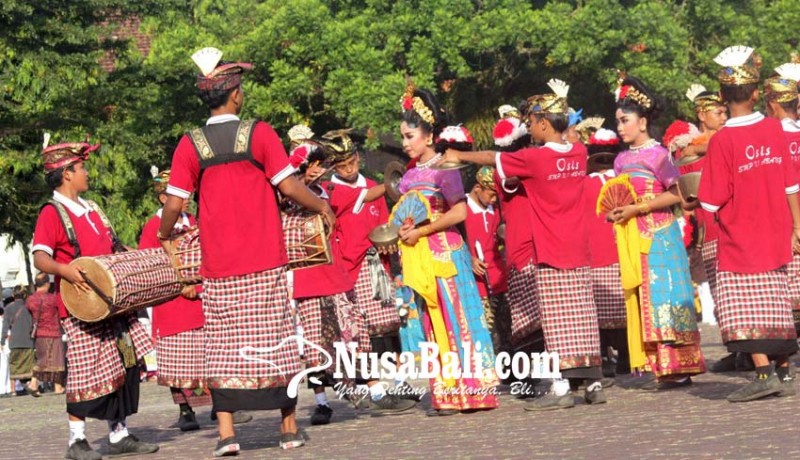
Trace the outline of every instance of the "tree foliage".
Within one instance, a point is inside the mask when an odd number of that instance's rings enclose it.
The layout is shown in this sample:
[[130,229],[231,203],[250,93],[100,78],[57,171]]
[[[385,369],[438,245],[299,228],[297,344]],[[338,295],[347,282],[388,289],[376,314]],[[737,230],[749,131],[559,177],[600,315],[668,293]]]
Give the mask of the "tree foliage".
[[[695,81],[716,89],[714,56],[727,45],[746,44],[756,47],[763,57],[765,77],[798,47],[794,26],[800,22],[800,12],[795,0],[688,0],[677,2],[662,0],[619,1],[417,0],[394,2],[374,0],[146,0],[135,3],[121,0],[90,0],[60,1],[7,0],[0,5],[0,161],[0,232],[9,232],[18,240],[29,240],[38,207],[46,199],[39,156],[42,131],[50,130],[57,141],[81,139],[88,132],[105,146],[89,163],[93,197],[107,209],[125,243],[134,243],[141,224],[157,205],[148,192],[148,165],[166,167],[178,138],[190,127],[201,123],[206,115],[193,90],[195,69],[189,55],[201,47],[215,46],[225,51],[225,58],[245,60],[256,64],[245,84],[245,116],[266,119],[281,133],[297,122],[309,122],[317,132],[347,126],[368,132],[374,144],[380,135],[396,133],[400,97],[408,75],[419,86],[434,89],[456,120],[468,125],[480,146],[490,146],[496,106],[546,91],[545,82],[554,76],[571,83],[570,104],[588,114],[605,115],[612,129],[613,103],[611,92],[619,68],[643,79],[669,102],[661,126],[678,117],[691,117],[691,106],[682,94]],[[114,40],[114,18],[141,17],[142,27],[152,40],[148,56],[142,56],[131,41]],[[109,49],[116,53],[115,71],[104,72],[97,62]]]

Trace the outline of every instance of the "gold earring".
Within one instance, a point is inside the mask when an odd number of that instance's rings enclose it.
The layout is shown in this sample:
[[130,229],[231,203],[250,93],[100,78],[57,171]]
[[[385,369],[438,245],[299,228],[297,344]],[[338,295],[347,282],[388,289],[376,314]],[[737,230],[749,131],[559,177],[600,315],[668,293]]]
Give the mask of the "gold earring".
[[640,132],[646,132],[646,127],[642,127],[641,129],[640,127]]
[[429,139],[426,143],[427,146],[432,146],[433,144],[433,143],[432,139]]

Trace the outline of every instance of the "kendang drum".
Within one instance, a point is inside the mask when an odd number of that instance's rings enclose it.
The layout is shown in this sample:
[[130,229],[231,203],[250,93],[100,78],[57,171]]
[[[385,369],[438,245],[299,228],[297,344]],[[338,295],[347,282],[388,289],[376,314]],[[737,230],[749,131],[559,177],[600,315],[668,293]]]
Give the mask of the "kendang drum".
[[297,212],[282,212],[283,231],[288,260],[288,269],[293,270],[331,263],[332,259],[328,233],[321,214],[301,211]]
[[69,264],[79,266],[92,290],[85,292],[62,278],[60,286],[61,296],[68,311],[75,317],[86,322],[96,322],[112,316],[132,312],[163,303],[180,295],[184,284],[195,284],[201,282],[199,275],[200,259],[199,233],[194,230],[175,240],[174,262],[170,262],[170,256],[161,248],[146,249],[96,257],[80,257]]

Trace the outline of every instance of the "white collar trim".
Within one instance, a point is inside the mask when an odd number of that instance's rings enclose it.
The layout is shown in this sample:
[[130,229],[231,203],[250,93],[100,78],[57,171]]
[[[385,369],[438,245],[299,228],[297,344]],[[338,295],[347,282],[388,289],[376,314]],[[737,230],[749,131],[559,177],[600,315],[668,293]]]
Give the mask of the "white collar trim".
[[224,114],[222,115],[212,116],[207,120],[206,125],[216,124],[229,122],[234,121],[240,121],[239,117],[235,115],[231,114]]
[[738,117],[734,117],[727,120],[725,124],[726,127],[739,127],[748,126],[752,125],[761,121],[765,118],[764,115],[759,112],[755,112],[748,115]]
[[787,117],[781,120],[782,125],[785,132],[791,132],[793,133],[800,132],[800,121],[791,119]]
[[92,211],[92,210],[88,203],[83,199],[79,197],[77,202],[72,200],[64,195],[57,191],[53,191],[53,198],[56,202],[60,203],[66,207],[71,213],[78,217],[81,217],[88,213]]
[[363,175],[359,174],[357,180],[353,183],[349,183],[341,179],[335,175],[332,176],[331,181],[334,184],[347,186],[353,188],[366,188],[367,186],[366,178]]
[[573,147],[571,143],[565,143],[547,142],[543,146],[553,150],[560,153],[566,153],[570,152]]
[[493,206],[491,205],[484,209],[480,204],[471,197],[471,195],[467,194],[467,203],[472,212],[476,213],[485,213],[494,214]]

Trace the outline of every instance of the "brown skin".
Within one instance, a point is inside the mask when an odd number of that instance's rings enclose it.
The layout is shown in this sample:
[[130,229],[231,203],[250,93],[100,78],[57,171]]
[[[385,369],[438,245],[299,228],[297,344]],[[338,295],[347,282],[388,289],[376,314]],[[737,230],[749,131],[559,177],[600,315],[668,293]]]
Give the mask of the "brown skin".
[[[321,213],[327,225],[332,229],[335,223],[335,216],[327,203],[315,195],[299,180],[294,176],[290,176],[279,183],[278,188],[283,195],[290,198],[306,209]],[[164,204],[159,234],[164,235],[170,234],[187,200],[169,194]],[[211,110],[211,116],[228,114],[237,115],[241,112],[244,100],[242,88],[238,87],[232,91],[226,103],[219,107]],[[220,440],[235,435],[233,424],[232,414],[228,412],[217,412]],[[281,433],[297,433],[297,427],[294,408],[289,409],[282,409]],[[171,249],[171,240],[162,240],[162,246],[169,255]]]
[[[406,122],[402,122],[400,128],[401,132],[403,149],[410,158],[417,159],[421,163],[431,160],[435,155],[433,147],[433,135],[419,127],[410,127]],[[427,225],[430,234],[442,231],[463,222],[466,218],[467,212],[466,204],[463,199],[454,205],[440,218],[434,222]],[[401,227],[399,232],[400,238],[407,245],[415,245],[422,235],[421,229],[411,224],[406,224]]]
[[[699,124],[699,129],[701,133],[714,133],[723,127],[728,118],[727,107],[723,106],[718,106],[711,110],[703,112],[697,112],[697,116]],[[702,156],[707,152],[708,143],[699,145],[690,145],[683,149],[682,156]]]
[[[485,188],[479,184],[475,184],[470,193],[470,197],[484,209],[486,209],[497,202],[497,193],[492,189]],[[475,274],[479,276],[485,276],[486,272],[487,264],[476,257],[472,257],[472,269]]]

